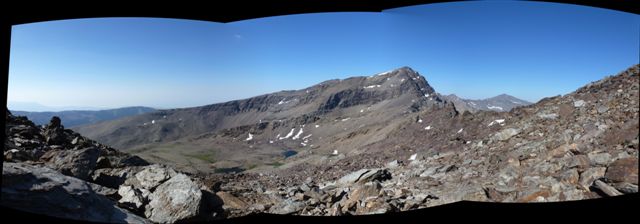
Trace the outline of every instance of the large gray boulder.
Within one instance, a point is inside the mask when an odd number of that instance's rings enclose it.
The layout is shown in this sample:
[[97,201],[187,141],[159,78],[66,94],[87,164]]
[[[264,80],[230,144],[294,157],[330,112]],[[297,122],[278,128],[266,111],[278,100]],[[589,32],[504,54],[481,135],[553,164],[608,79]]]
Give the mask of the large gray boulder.
[[197,185],[187,176],[183,174],[177,174],[167,181],[158,186],[149,197],[150,201],[146,207],[145,214],[151,221],[159,223],[174,223],[180,221],[185,221],[192,220],[198,216],[200,211],[202,198],[202,193]]
[[347,186],[353,184],[363,184],[375,180],[381,181],[381,182],[392,178],[390,172],[386,169],[362,169],[357,171],[356,171],[346,175],[336,181],[336,185],[343,186]]
[[177,172],[171,168],[157,164],[153,164],[145,167],[139,172],[130,178],[125,181],[125,184],[134,186],[137,188],[152,190],[161,184],[165,181],[175,176]]
[[60,172],[65,175],[76,177],[83,180],[89,180],[90,176],[96,165],[96,161],[100,154],[100,150],[94,146],[77,150],[59,150],[47,152],[41,159],[46,160],[46,165]]
[[73,177],[66,176],[50,168],[42,166],[37,166],[20,163],[12,163],[6,162],[3,164],[2,183],[2,205],[20,210],[61,218],[108,223],[150,223],[149,221],[118,207],[106,197],[95,192],[89,183]]

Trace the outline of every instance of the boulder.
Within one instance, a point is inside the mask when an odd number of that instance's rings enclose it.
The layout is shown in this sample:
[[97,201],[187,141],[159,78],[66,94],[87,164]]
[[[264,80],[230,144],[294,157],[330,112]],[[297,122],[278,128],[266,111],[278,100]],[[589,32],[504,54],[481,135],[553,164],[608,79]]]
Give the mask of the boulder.
[[247,203],[240,199],[227,192],[221,191],[216,193],[216,194],[223,202],[223,208],[241,209],[245,209],[249,206]]
[[301,211],[306,206],[304,202],[301,202],[295,201],[291,199],[287,199],[277,204],[270,208],[270,213],[287,215],[288,214],[292,214]]
[[357,186],[348,196],[349,199],[342,205],[347,205],[355,202],[362,201],[370,197],[378,197],[382,188],[382,187],[379,182],[375,181],[377,182],[369,182],[362,185]]
[[30,160],[31,158],[29,154],[23,150],[14,149],[10,149],[10,150],[4,152],[4,157],[5,161],[14,162],[16,162]]
[[124,168],[109,168],[99,169],[95,170],[92,176],[92,182],[108,187],[117,189],[121,185],[130,177],[134,176],[134,174],[138,172],[143,168],[139,167],[126,167]]
[[594,154],[588,154],[588,157],[592,165],[604,166],[609,164],[611,161],[612,156],[608,153],[596,153]]
[[605,177],[609,182],[626,182],[638,185],[638,171],[639,167],[637,158],[625,158],[614,161],[609,167],[606,172]]
[[518,129],[512,128],[508,128],[494,134],[493,139],[500,141],[505,141],[518,134],[519,134],[520,131]]
[[187,176],[183,174],[176,174],[175,176],[158,186],[149,197],[150,201],[146,207],[145,214],[151,221],[159,223],[174,223],[180,221],[187,221],[192,220],[198,216],[200,211],[202,198],[202,193],[198,186]]
[[62,126],[60,118],[56,116],[53,116],[50,121],[48,125],[44,127],[44,136],[47,144],[52,145],[64,145],[68,142],[64,131],[64,127]]
[[579,184],[586,190],[589,190],[589,187],[593,184],[595,180],[599,179],[605,176],[606,167],[592,167],[583,172],[580,176]]
[[143,197],[143,193],[138,189],[133,188],[132,186],[123,185],[118,188],[118,193],[121,197],[118,202],[120,206],[128,209],[137,212],[144,208],[147,203],[147,198]]
[[391,179],[391,173],[386,169],[362,169],[344,176],[338,180],[337,180],[336,184],[341,186],[345,186],[353,184],[361,184],[372,181],[377,180],[381,182],[386,180]]
[[100,153],[99,149],[94,147],[90,147],[78,150],[56,150],[50,151],[44,154],[41,159],[46,161],[46,165],[61,172],[63,174],[79,178],[79,179],[88,180],[90,179],[90,175],[95,168],[97,159]]
[[85,221],[107,223],[150,223],[149,221],[116,206],[116,204],[103,195],[97,194],[87,182],[73,177],[66,176],[50,168],[42,166],[36,166],[27,164],[3,162],[2,187],[2,197],[1,204],[8,207],[39,214],[67,219],[81,220]]
[[148,189],[151,190],[163,183],[165,181],[173,177],[177,174],[176,171],[171,168],[161,165],[157,164],[153,164],[145,167],[139,172],[136,173],[134,177],[128,178],[125,182],[125,184],[132,185],[138,188]]

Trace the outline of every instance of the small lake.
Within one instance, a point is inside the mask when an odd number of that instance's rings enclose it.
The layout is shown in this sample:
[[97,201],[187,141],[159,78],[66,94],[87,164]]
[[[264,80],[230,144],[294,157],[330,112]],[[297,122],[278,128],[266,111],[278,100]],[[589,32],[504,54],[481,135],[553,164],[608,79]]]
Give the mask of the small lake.
[[282,155],[286,158],[293,156],[297,154],[297,152],[292,150],[287,150],[283,152],[282,151]]

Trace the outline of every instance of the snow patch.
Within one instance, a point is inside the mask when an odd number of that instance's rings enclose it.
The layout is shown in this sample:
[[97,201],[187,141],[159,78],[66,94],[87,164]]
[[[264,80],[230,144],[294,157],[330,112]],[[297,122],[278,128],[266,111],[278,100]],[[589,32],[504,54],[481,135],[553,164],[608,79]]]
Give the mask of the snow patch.
[[522,103],[514,101],[511,101],[512,103],[517,104],[522,104]]
[[312,136],[312,134],[308,134],[310,135],[305,136],[302,138],[303,140],[308,138]]
[[332,155],[338,155],[338,151],[336,150],[335,149],[332,153]]
[[271,140],[268,142],[271,144],[274,142]]
[[154,124],[155,124],[155,120],[152,120],[151,123]]
[[299,138],[300,138],[300,136],[303,132],[303,128],[300,128],[299,132],[291,139],[295,140]]
[[503,108],[502,107],[496,106],[487,106],[488,109],[494,109],[501,110],[502,112]]
[[497,124],[501,124],[499,125],[504,126],[504,123],[505,119],[498,119],[493,121],[488,125],[489,127],[497,123]]
[[364,111],[364,109],[362,109],[361,108],[360,113],[363,113]]
[[477,105],[473,102],[468,102],[474,106],[475,106]]
[[316,124],[315,127],[315,128],[319,128],[320,126]]
[[372,88],[381,87],[381,85],[371,85],[369,86],[363,87],[364,89],[368,89]]
[[292,128],[290,132],[284,137],[280,137],[279,139],[281,140],[286,139],[292,136],[295,129],[296,128]]
[[430,126],[428,126],[424,128],[426,129],[424,130],[429,130],[433,127]]
[[418,123],[422,123],[423,121],[424,120],[420,119],[419,118]]
[[302,146],[306,146],[306,145],[303,141],[301,144]]
[[463,128],[462,128],[458,131],[457,132],[457,133],[461,133],[463,130]]
[[253,139],[253,136],[250,132],[248,135],[248,138],[244,141],[248,141]]
[[345,118],[340,121],[346,121],[350,119],[349,117],[347,118]]
[[418,154],[414,154],[410,156],[409,160],[412,161],[416,159],[417,155]]
[[431,95],[429,94],[424,94],[425,97],[429,97]]

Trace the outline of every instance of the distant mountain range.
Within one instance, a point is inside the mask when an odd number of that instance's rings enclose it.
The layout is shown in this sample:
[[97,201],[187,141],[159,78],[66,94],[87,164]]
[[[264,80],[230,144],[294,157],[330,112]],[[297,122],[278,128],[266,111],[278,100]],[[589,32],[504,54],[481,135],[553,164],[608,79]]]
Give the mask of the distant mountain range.
[[157,110],[149,107],[125,107],[121,108],[104,110],[73,110],[54,112],[40,112],[18,111],[10,110],[14,115],[27,116],[30,120],[39,125],[47,124],[53,116],[57,116],[61,118],[64,126],[67,127],[72,127],[80,125],[92,124],[98,122],[111,120],[129,116],[143,114]]
[[442,96],[445,99],[454,103],[457,109],[461,112],[467,111],[474,112],[482,110],[488,110],[501,112],[508,111],[515,107],[529,105],[533,103],[505,94],[503,94],[493,97],[487,99],[477,100],[464,99],[459,97],[454,94]]
[[99,107],[79,106],[51,106],[45,105],[35,102],[12,101],[8,101],[6,106],[12,110],[18,111],[41,112],[57,112],[73,110],[86,110],[90,111],[103,110],[107,110],[112,108]]

